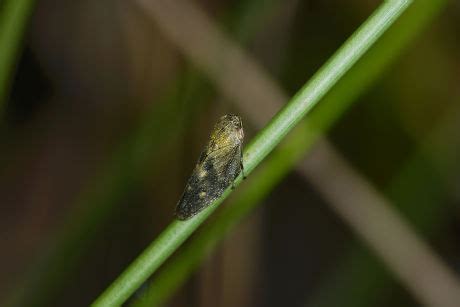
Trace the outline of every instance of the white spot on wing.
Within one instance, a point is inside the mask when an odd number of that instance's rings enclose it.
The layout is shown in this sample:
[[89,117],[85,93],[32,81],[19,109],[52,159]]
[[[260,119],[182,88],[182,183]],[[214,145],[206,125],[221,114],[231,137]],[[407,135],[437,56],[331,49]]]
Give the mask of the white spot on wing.
[[207,174],[208,173],[204,170],[202,169],[200,170],[198,175],[200,179],[204,178]]

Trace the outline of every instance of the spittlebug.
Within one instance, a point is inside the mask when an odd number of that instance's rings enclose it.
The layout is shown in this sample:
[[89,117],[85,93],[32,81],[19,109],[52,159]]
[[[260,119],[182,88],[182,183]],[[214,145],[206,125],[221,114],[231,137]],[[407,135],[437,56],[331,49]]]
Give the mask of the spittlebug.
[[242,171],[244,176],[242,153],[242,144],[244,136],[242,122],[240,117],[235,115],[225,115],[218,120],[210,136],[209,142],[201,154],[197,164],[191,176],[188,181],[183,194],[177,205],[175,213],[176,217],[180,220],[184,220],[189,219],[205,208],[216,199],[221,196],[226,189],[231,185]]

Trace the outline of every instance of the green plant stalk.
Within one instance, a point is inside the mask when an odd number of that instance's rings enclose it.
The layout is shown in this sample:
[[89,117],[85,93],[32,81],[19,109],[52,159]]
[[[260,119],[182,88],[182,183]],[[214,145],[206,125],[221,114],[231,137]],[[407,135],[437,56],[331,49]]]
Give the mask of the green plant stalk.
[[[412,5],[388,31],[329,93],[307,119],[311,125],[309,130],[303,130],[305,142],[316,135],[312,131],[324,132],[349,106],[354,99],[369,87],[396,58],[409,43],[436,17],[448,1],[441,2],[419,2]],[[234,213],[227,213],[232,211],[239,212],[244,211],[246,206],[255,206],[245,204],[248,200],[238,194],[237,198],[227,207],[196,236],[173,258],[168,262],[154,278],[139,300],[134,302],[134,306],[157,306],[167,300],[195,269],[212,248],[219,242],[229,229],[234,226],[243,215],[239,216]],[[348,285],[340,284],[337,289],[326,288],[320,297],[330,297],[332,293],[337,293],[331,297],[340,296],[332,302],[323,302],[322,306],[332,306],[341,305],[346,301],[345,296],[352,302],[346,306],[355,306],[362,297],[371,297],[368,285],[370,273],[376,271],[372,268],[372,264],[376,265],[374,260],[369,258],[368,252],[364,255],[359,253],[362,249],[354,248],[355,252],[351,254],[343,268],[336,276],[347,276],[347,280],[354,280],[353,275],[361,281],[358,285]],[[252,195],[248,190],[253,190],[261,192],[257,197],[246,196],[253,202],[259,201],[270,189],[264,188],[269,180],[265,175],[257,176],[257,183],[249,182],[244,186],[242,193]],[[429,175],[418,172],[415,176],[404,175],[396,185],[404,181],[406,186],[413,182],[414,191],[425,190],[427,186],[435,187],[436,180],[431,180],[420,187],[419,178],[438,178],[433,174]],[[432,199],[418,200],[397,198],[398,202],[410,204],[434,203]],[[418,157],[413,161],[418,161],[407,171],[418,169],[420,165],[424,165],[424,158]],[[264,164],[263,169],[277,167],[271,158]],[[437,213],[427,215],[432,217],[441,216]],[[279,179],[274,174],[273,185]],[[365,268],[362,273],[356,271],[363,266]],[[369,300],[362,306],[373,304]],[[361,261],[354,261],[358,254]],[[375,285],[375,289],[385,288]],[[318,302],[312,306],[318,306]],[[349,289],[343,291],[339,289]]]
[[[63,223],[64,227],[50,245],[49,251],[34,262],[32,270],[3,303],[8,306],[49,306],[53,296],[60,288],[65,287],[70,275],[75,269],[83,251],[89,249],[92,243],[92,239],[109,220],[115,211],[114,204],[137,186],[137,182],[143,177],[143,170],[147,161],[156,160],[154,156],[157,152],[155,146],[162,143],[167,138],[171,141],[177,138],[185,128],[183,116],[192,117],[203,109],[204,105],[203,101],[207,100],[213,92],[205,77],[195,69],[185,69],[185,73],[170,87],[174,90],[167,91],[164,99],[148,112],[140,122],[139,127],[125,143],[121,145],[112,158],[96,177],[92,181],[88,189],[84,190],[72,208],[77,208],[69,214],[68,222]],[[236,39],[240,41],[246,41],[255,34],[256,26],[249,27],[250,31],[243,31],[247,23],[240,26],[236,21],[232,30],[237,32]],[[238,19],[249,14],[246,10],[253,9],[251,4],[249,7],[238,8],[233,18]],[[267,9],[274,6],[271,0],[270,5],[265,4]],[[262,0],[251,0],[257,2]]]
[[245,154],[245,169],[249,174],[282,139],[331,89],[344,75],[365,53],[378,39],[400,15],[409,5],[412,1],[386,1],[372,15],[342,46],[322,67],[312,78],[291,100],[269,123],[257,136],[249,146]]
[[[344,44],[333,56],[274,118],[270,122],[256,137],[249,145],[244,156],[245,171],[249,174],[273,149],[304,116],[344,75],[365,53],[389,27],[407,8],[412,1],[389,1],[383,3],[374,13]],[[224,194],[206,209],[191,220],[185,221],[173,221],[147,248],[101,295],[93,304],[93,306],[107,306],[120,305],[126,301],[142,284],[194,231],[217,207],[230,193],[228,189]],[[238,184],[241,180],[241,175],[235,183]]]
[[259,205],[272,189],[295,167],[296,163],[304,157],[305,153],[319,136],[319,130],[312,128],[308,120],[304,120],[298,125],[261,165],[230,201],[229,205],[224,207],[210,223],[206,224],[200,232],[172,259],[162,269],[139,300],[134,302],[133,306],[157,306],[164,302],[174,291],[199,264],[204,256],[208,254],[233,227]]
[[16,64],[23,36],[32,11],[34,6],[35,0],[5,0],[0,11],[0,116],[3,116],[5,102],[7,98],[14,68]]
[[[385,290],[395,284],[390,275],[381,262],[374,258],[370,252],[360,244],[355,244],[355,247],[351,248],[349,254],[344,257],[343,262],[331,276],[324,281],[324,286],[320,287],[318,295],[309,302],[308,306],[351,306],[355,307],[372,305],[379,301],[376,297],[385,295]],[[387,195],[410,220],[419,231],[426,235],[433,235],[434,230],[442,224],[444,213],[439,211],[442,198],[445,193],[441,183],[444,179],[440,178],[440,174],[434,170],[423,152],[419,152],[410,158],[408,163],[387,189]],[[446,7],[449,2],[445,0],[437,1],[416,1],[410,8],[395,24],[395,26],[384,36],[389,37],[388,41],[380,40],[376,46],[382,47],[372,51],[368,54],[375,53],[375,61],[366,61],[365,65],[371,69],[391,60],[395,57],[396,52],[409,42],[437,17]],[[337,283],[338,280],[343,280],[343,276],[347,276],[347,280],[353,280],[353,283]],[[349,86],[354,89],[359,83],[359,78]],[[422,195],[420,191],[426,191]],[[401,190],[401,186],[406,187]]]

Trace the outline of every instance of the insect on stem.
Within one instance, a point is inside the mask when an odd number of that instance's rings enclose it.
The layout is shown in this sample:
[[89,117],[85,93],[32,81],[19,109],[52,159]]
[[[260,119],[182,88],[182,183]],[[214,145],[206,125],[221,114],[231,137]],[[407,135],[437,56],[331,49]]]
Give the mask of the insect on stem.
[[242,144],[244,136],[243,128],[241,118],[236,115],[225,115],[220,118],[216,124],[210,136],[209,142],[201,154],[197,164],[194,169],[186,185],[185,189],[181,198],[177,205],[175,215],[180,220],[185,220],[194,216],[212,203],[215,199],[219,198],[228,187],[235,188],[234,183],[241,172],[244,180],[246,177],[244,173]]

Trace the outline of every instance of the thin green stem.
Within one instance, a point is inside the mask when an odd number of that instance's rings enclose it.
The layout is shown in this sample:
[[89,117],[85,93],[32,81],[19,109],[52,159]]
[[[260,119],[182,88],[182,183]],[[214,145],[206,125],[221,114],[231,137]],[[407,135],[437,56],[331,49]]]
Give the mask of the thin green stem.
[[35,0],[5,0],[0,11],[0,116],[2,116],[10,85],[12,73],[14,69],[20,48],[23,35],[28,21],[34,5]]
[[319,102],[338,81],[377,40],[400,15],[409,5],[412,1],[387,1],[378,8],[374,13],[343,45],[331,58],[274,118],[270,122],[259,134],[247,149],[246,154],[245,166],[249,174],[281,140],[303,117],[308,112]]
[[[139,127],[122,142],[113,156],[82,192],[71,207],[75,209],[70,212],[56,238],[50,241],[49,248],[43,249],[48,251],[32,264],[32,269],[9,296],[3,305],[14,306],[21,305],[48,306],[51,300],[60,289],[66,287],[71,275],[75,271],[84,251],[90,249],[101,228],[108,222],[117,211],[116,202],[138,186],[138,180],[144,176],[145,165],[150,161],[157,161],[160,154],[155,148],[167,138],[172,144],[187,127],[188,118],[193,118],[195,113],[200,113],[205,104],[214,91],[205,78],[198,70],[190,68],[185,70],[167,90],[164,98],[156,102],[139,122]],[[248,23],[240,24],[238,20],[243,17],[251,14],[245,10],[251,9],[253,5],[238,9],[232,14],[235,21],[232,30],[238,33],[234,36],[237,41],[248,40],[256,34],[255,30],[259,28],[256,24],[248,27]],[[275,7],[274,2],[269,5],[265,1],[266,15]],[[243,1],[247,5],[253,1],[258,2],[262,0]],[[261,21],[252,20],[256,23]]]
[[[271,121],[255,138],[249,145],[244,156],[245,169],[248,174],[262,161],[287,134],[328,92],[365,53],[400,15],[409,5],[412,1],[389,1],[382,4],[374,13],[344,44],[323,67]],[[172,222],[164,231],[113,283],[93,304],[93,306],[107,306],[120,305],[126,301],[159,266],[171,255],[216,208],[231,193],[228,189],[224,194],[205,210],[192,219],[184,222],[178,221]],[[236,184],[242,181],[240,177]]]
[[214,220],[203,227],[197,236],[191,241],[166,265],[148,288],[140,300],[134,303],[135,307],[148,306],[158,306],[177,288],[201,261],[204,256],[224,237],[226,233],[253,210],[268,194],[295,166],[298,161],[304,157],[305,153],[311,146],[319,135],[319,131],[311,126],[308,121],[302,121],[261,165],[238,192],[232,200],[231,204],[220,211]]
[[[137,307],[150,306],[159,306],[182,285],[189,275],[195,270],[202,260],[231,229],[255,207],[255,203],[263,199],[271,189],[269,185],[276,185],[278,181],[282,180],[283,166],[288,168],[290,164],[280,164],[274,162],[276,156],[283,154],[286,160],[296,157],[288,154],[284,146],[274,153],[255,174],[249,178],[242,190],[238,191],[237,197],[227,206],[191,240],[157,273],[151,283],[138,300],[132,304]],[[310,123],[308,129],[302,129],[302,138],[308,150],[308,142],[312,143],[317,133],[321,133],[328,129],[355,99],[360,94],[368,88],[371,83],[375,82],[382,73],[412,41],[440,12],[446,5],[447,1],[441,1],[437,3],[417,3],[411,6],[385,34],[347,74],[334,89],[330,91],[326,97],[322,99],[321,103],[305,120]],[[354,291],[341,295],[348,291],[342,291],[344,285],[340,286],[340,291],[328,288],[323,293],[332,291],[342,296],[353,297],[354,302],[347,305],[353,306],[357,304],[356,297],[370,296],[369,291],[364,285],[369,284],[369,280],[362,278],[360,285],[365,293],[358,295],[351,295]],[[404,175],[404,180],[397,181],[400,187],[400,181],[411,186],[414,179],[423,177],[430,178],[436,177],[417,174],[414,178],[408,178]],[[368,261],[364,261],[357,266],[349,261],[345,267],[350,271],[362,267],[362,263],[369,269]],[[302,149],[300,142],[294,142],[290,137],[287,141]],[[421,200],[404,202],[416,204],[419,210]],[[335,275],[344,276],[355,276],[358,274],[349,274],[341,272]],[[438,181],[433,179],[429,181],[432,188]],[[337,305],[340,300],[335,299],[333,304],[328,300],[329,305]],[[354,253],[350,259],[355,259],[358,253]],[[419,163],[417,167],[413,167],[414,170],[421,169]],[[432,214],[434,218],[441,214]],[[354,284],[353,288],[360,288]],[[313,306],[319,305],[316,301]],[[414,190],[425,190],[418,188]],[[410,216],[414,215],[413,211]]]

